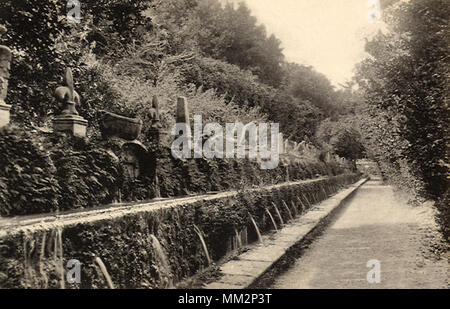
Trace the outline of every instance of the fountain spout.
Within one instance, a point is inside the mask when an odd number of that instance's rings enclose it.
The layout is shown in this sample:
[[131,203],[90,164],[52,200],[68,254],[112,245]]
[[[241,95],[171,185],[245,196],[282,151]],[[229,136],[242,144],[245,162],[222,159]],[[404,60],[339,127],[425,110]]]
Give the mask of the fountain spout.
[[297,196],[297,199],[300,204],[301,208],[301,213],[303,213],[306,209],[306,207],[303,202],[301,198]]
[[302,193],[303,198],[305,199],[308,205],[308,208],[312,205],[308,198],[307,198],[306,194],[304,194]]
[[236,228],[234,228],[235,236],[237,244],[237,248],[241,248],[242,247],[242,243],[240,234]]
[[292,207],[294,214],[295,217],[299,216],[298,215],[298,211],[297,207],[294,202],[295,201],[291,200]]
[[289,216],[291,220],[294,220],[294,218],[290,209],[284,200],[282,200],[282,204],[285,208],[288,213]]
[[208,266],[211,265],[211,261],[207,247],[202,233],[200,229],[194,224],[194,230],[198,236],[201,242],[206,258],[207,258]]
[[161,245],[161,244],[154,234],[150,234],[150,237],[152,241],[152,244],[154,248],[159,262],[162,266],[164,271],[164,275],[166,276],[167,280],[166,285],[167,283],[167,287],[171,287],[173,283],[172,280],[172,275],[168,261],[167,257]]
[[249,212],[248,214],[250,219],[254,227],[258,237],[259,242],[262,243],[263,243],[263,240],[259,229],[253,217]]
[[111,289],[115,289],[114,285],[113,284],[112,280],[106,268],[106,267],[100,257],[95,257],[95,261],[98,265],[107,282],[109,288]]
[[272,204],[274,207],[277,215],[280,221],[280,224],[283,225],[284,223],[284,221],[278,208],[276,204],[272,202]]
[[278,231],[278,229],[275,221],[272,215],[268,209],[266,208],[265,210],[267,214],[268,214],[270,218],[272,223],[275,230]]

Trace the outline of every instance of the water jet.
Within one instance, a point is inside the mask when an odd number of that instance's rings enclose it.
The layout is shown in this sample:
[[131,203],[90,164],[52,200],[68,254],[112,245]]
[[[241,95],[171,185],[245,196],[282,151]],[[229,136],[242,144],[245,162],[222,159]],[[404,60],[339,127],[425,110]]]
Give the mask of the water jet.
[[272,215],[268,209],[266,207],[265,210],[267,214],[268,214],[270,219],[271,219],[272,224],[275,230],[278,231],[278,229],[275,221]]
[[291,220],[294,220],[294,218],[291,212],[291,211],[288,206],[284,200],[282,200],[282,204],[285,208],[286,209]]
[[203,235],[200,229],[194,224],[194,230],[198,236],[202,245],[206,258],[207,258],[208,266],[211,264],[211,260],[209,254]]
[[254,227],[258,237],[259,242],[262,243],[263,243],[263,240],[259,229],[253,217],[249,212],[248,214],[250,219]]
[[280,221],[280,225],[283,225],[284,223],[284,221],[279,210],[277,206],[273,201],[272,204],[274,207],[278,217]]
[[109,288],[111,289],[115,289],[111,278],[106,268],[106,267],[100,257],[95,257],[95,261],[98,265],[99,266],[101,271],[105,278]]

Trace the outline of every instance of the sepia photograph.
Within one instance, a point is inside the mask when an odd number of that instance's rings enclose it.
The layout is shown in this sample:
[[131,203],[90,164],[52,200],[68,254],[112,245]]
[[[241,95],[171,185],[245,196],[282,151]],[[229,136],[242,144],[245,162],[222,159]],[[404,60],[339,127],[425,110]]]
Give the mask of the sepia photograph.
[[275,305],[307,295],[322,296],[319,291],[444,290],[450,289],[449,112],[450,74],[450,0],[0,0],[0,290],[134,290],[173,305],[193,305],[197,308],[239,304]]

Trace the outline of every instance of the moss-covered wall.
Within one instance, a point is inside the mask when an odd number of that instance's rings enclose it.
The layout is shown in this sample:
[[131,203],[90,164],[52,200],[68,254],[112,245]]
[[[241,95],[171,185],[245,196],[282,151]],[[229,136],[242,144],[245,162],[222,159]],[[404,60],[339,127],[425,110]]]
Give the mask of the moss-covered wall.
[[[286,202],[292,212],[300,214],[314,203],[324,199],[341,188],[357,181],[361,177],[357,174],[345,174],[327,178],[284,184],[198,199],[189,199],[175,206],[147,208],[139,211],[139,206],[134,206],[135,211],[125,213],[119,216],[104,217],[97,220],[81,220],[60,226],[43,225],[30,231],[24,228],[0,237],[0,288],[59,288],[63,284],[67,288],[106,288],[107,284],[100,269],[94,261],[97,256],[101,258],[115,286],[121,288],[163,288],[195,274],[208,266],[199,238],[194,229],[195,224],[202,232],[212,260],[216,261],[226,254],[227,244],[237,231],[247,230],[250,242],[256,240],[254,229],[249,219],[249,212],[253,217],[263,233],[271,230],[271,224],[265,211],[267,207],[279,224],[272,202],[276,204],[285,222],[289,217],[289,213],[282,201]],[[81,284],[73,284],[63,283],[65,264],[71,259],[78,259],[81,263]],[[158,252],[154,236],[158,240],[167,259],[167,264]]]
[[300,164],[292,164],[287,168],[281,164],[273,170],[262,170],[256,161],[245,159],[206,159],[178,160],[173,158],[168,147],[145,145],[150,151],[144,156],[142,165],[152,165],[142,170],[141,177],[132,180],[124,176],[124,167],[120,160],[120,147],[113,140],[85,139],[58,133],[31,131],[13,126],[7,126],[0,129],[0,216],[11,216],[37,214],[66,210],[83,209],[112,203],[119,200],[123,202],[147,200],[158,196],[169,197],[212,191],[223,191],[285,182],[288,174],[290,180],[301,180],[313,178],[318,175],[325,176],[339,175],[349,170],[335,162],[316,161]]

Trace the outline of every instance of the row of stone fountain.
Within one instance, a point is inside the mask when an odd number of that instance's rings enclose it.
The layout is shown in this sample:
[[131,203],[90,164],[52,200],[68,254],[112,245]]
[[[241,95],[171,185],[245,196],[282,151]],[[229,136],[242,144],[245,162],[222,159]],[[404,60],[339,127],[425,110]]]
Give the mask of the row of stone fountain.
[[[86,137],[88,121],[79,115],[76,108],[80,105],[80,97],[74,88],[74,83],[71,69],[67,68],[64,77],[64,85],[56,89],[55,97],[64,107],[60,115],[53,119],[53,127],[55,131],[62,132],[67,132],[76,136],[82,137]],[[101,111],[100,128],[102,135],[105,139],[112,137],[116,137],[125,141],[120,144],[126,148],[131,148],[135,156],[141,157],[141,153],[146,153],[147,149],[137,140],[143,125],[142,120],[138,118],[129,118],[106,111]],[[12,58],[11,50],[7,46],[0,45],[0,127],[4,126],[10,122],[10,110],[11,106],[5,103],[8,85],[10,67]],[[283,138],[283,134],[279,133],[278,137],[279,153],[281,155],[290,162],[299,162],[302,158],[302,152],[309,150],[310,146],[306,142],[297,143]],[[157,98],[153,97],[148,113],[151,123],[149,133],[153,142],[157,145],[160,143],[161,127],[158,102]],[[176,118],[176,123],[185,123],[189,125],[190,121],[187,99],[183,97],[179,97],[177,101]],[[328,153],[326,160],[331,160],[331,154]],[[7,30],[0,26],[0,33]],[[339,161],[340,157],[335,159],[340,163],[345,163]]]
[[[113,138],[118,146],[118,151],[114,151],[126,168],[125,170],[131,179],[138,179],[142,166],[149,162],[155,161],[154,155],[143,145],[137,140],[143,125],[142,120],[138,118],[129,118],[105,111],[101,111],[100,128],[103,138],[108,139]],[[57,88],[55,92],[55,99],[64,106],[61,113],[53,119],[53,129],[57,132],[63,132],[80,137],[86,137],[88,121],[78,114],[77,107],[80,107],[80,96],[75,89],[71,68],[67,68],[64,77],[64,85]],[[10,113],[11,105],[6,104],[5,100],[7,95],[12,57],[12,51],[6,46],[0,44],[0,128],[10,124]],[[152,122],[150,132],[154,137],[158,138],[160,129],[158,101],[154,96],[149,108],[149,115]],[[6,28],[0,24],[0,35],[6,33]]]
[[[74,84],[72,72],[69,68],[67,68],[64,77],[64,85],[56,89],[55,97],[64,107],[60,115],[54,118],[53,123],[53,127],[55,131],[68,132],[76,136],[85,137],[88,124],[87,120],[79,115],[76,108],[80,105],[80,97],[74,88]],[[128,141],[132,141],[136,140],[142,128],[142,121],[138,118],[130,118],[118,115],[106,111],[102,111],[102,118],[100,122],[100,127],[103,137],[107,138],[113,136],[121,138]],[[0,127],[4,126],[10,122],[10,112],[11,106],[5,103],[7,92],[10,68],[12,57],[11,51],[7,46],[0,45]],[[161,127],[159,114],[158,101],[155,96],[149,108],[149,115],[152,122],[151,129],[154,136],[159,137],[159,130]],[[184,123],[189,124],[189,116],[188,105],[185,98],[179,97],[177,103],[177,114],[176,119],[177,123]],[[279,137],[280,153],[283,153],[288,141],[283,140],[282,133]],[[0,25],[0,34],[6,31],[4,27]]]
[[[80,105],[80,97],[74,88],[74,83],[71,69],[67,68],[64,77],[64,85],[57,88],[55,94],[56,99],[65,106],[60,115],[54,118],[53,125],[55,131],[68,132],[76,136],[85,137],[88,124],[87,120],[79,115],[76,108]],[[102,118],[100,123],[102,134],[105,138],[115,136],[129,141],[136,140],[142,128],[142,120],[125,117],[104,111],[102,111]],[[12,57],[12,51],[6,46],[0,44],[0,128],[10,123],[10,113],[11,105],[5,103],[7,93]],[[160,128],[159,119],[159,114],[157,98],[154,97],[149,112],[152,122],[152,129],[156,130]],[[0,25],[0,35],[4,34],[6,30],[5,26]]]

